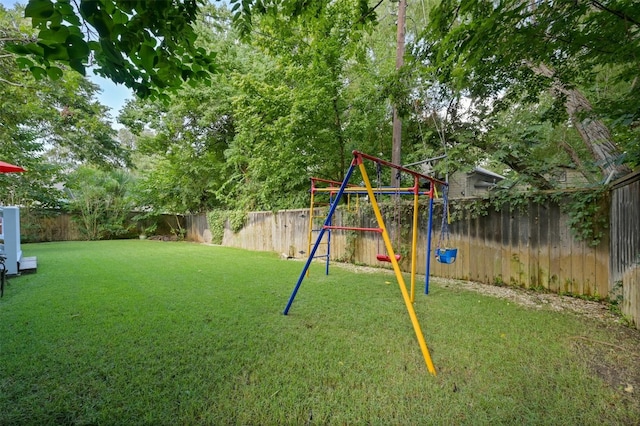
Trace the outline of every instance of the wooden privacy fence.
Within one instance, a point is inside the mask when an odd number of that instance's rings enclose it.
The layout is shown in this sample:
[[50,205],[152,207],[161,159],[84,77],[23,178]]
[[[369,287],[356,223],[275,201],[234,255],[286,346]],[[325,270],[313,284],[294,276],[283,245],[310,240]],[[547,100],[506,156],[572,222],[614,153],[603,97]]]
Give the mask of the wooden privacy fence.
[[[54,211],[46,212],[35,212],[28,209],[21,209],[20,215],[21,239],[23,243],[59,241],[72,241],[85,240],[86,236],[82,233],[79,224],[68,214]],[[138,214],[133,212],[129,215],[132,224],[131,231],[128,235],[123,235],[122,238],[137,238],[146,227],[154,226],[155,230],[153,235],[170,235],[177,230],[184,228],[185,218],[179,215],[159,215],[155,217],[136,221],[132,220]]]
[[[621,295],[623,313],[640,328],[640,274],[639,270],[640,248],[640,175],[635,175],[613,186],[611,201],[611,236],[606,232],[597,247],[572,237],[568,216],[561,212],[559,205],[549,202],[542,204],[530,203],[525,211],[511,210],[506,206],[499,211],[489,210],[485,216],[457,218],[450,226],[449,240],[440,244],[458,248],[457,260],[451,265],[440,264],[431,257],[431,276],[477,281],[483,283],[545,289],[551,292],[593,296],[603,298]],[[252,250],[272,251],[299,258],[306,258],[308,250],[308,209],[272,212],[253,212],[248,214],[244,228],[235,234],[226,226],[222,245]],[[384,252],[384,246],[378,234],[349,231],[333,231],[331,237],[331,259],[373,266],[389,266],[376,261],[376,254]],[[395,251],[404,255],[400,265],[405,271],[409,270],[411,211],[404,209],[399,213],[387,207],[385,219]],[[376,226],[371,210],[362,206],[357,212],[338,209],[332,225],[368,227]],[[426,267],[428,206],[421,203],[417,255],[418,273],[424,274]],[[194,241],[211,242],[206,216],[202,214],[186,218],[187,238]],[[433,224],[431,254],[440,243],[442,207],[436,202]],[[323,254],[321,245],[317,254]],[[322,216],[322,210],[315,213]]]
[[[432,255],[439,243],[443,247],[447,245],[458,248],[458,259],[451,265],[440,264],[432,257],[431,274],[435,276],[468,280],[492,284],[506,284],[532,288],[543,288],[556,292],[607,297],[609,293],[608,241],[604,240],[596,248],[575,240],[570,234],[567,216],[562,214],[556,204],[539,205],[531,204],[526,212],[511,212],[506,208],[500,211],[490,211],[486,216],[458,219],[450,225],[449,237],[441,241],[441,209],[436,205],[432,235]],[[244,228],[236,234],[226,228],[222,245],[262,251],[273,251],[300,258],[306,258],[308,250],[308,210],[288,210],[276,212],[253,212],[248,214]],[[363,233],[351,231],[331,231],[331,260],[347,260],[362,265],[385,266],[376,260],[376,255],[384,252],[384,245],[378,233]],[[392,209],[388,209],[386,223],[395,251],[404,255],[400,266],[408,272],[411,238],[411,212],[404,209],[400,219],[394,218]],[[344,209],[338,209],[333,225],[368,227],[376,226],[372,213],[366,209],[346,214]],[[424,274],[426,267],[428,206],[421,205],[422,212],[419,219],[418,248],[417,257],[418,273]],[[208,242],[202,230],[207,218],[202,215],[187,219],[187,235],[190,240]],[[318,254],[324,254],[324,246],[320,246]]]
[[20,215],[21,239],[23,243],[32,242],[71,241],[83,240],[83,237],[78,226],[71,218],[69,214],[58,214],[54,213],[42,215],[43,214],[35,214],[27,209],[21,209]]

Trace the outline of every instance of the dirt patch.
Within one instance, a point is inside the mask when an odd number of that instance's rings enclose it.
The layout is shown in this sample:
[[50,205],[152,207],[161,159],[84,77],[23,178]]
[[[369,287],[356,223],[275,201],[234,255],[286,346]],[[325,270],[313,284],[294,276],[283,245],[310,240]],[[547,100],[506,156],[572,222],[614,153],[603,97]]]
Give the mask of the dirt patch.
[[619,401],[612,401],[612,403],[629,405],[636,413],[640,408],[640,350],[640,338],[637,330],[622,326],[610,325],[606,330],[613,338],[611,339],[614,343],[597,340],[584,336],[571,336],[573,348],[586,363],[590,370],[599,377],[609,386],[614,389],[619,397]]
[[156,235],[148,237],[149,240],[166,241],[174,241],[172,242],[178,241],[178,237],[175,235]]
[[437,282],[447,287],[461,288],[498,298],[505,299],[526,307],[536,309],[545,309],[555,311],[568,311],[576,313],[592,319],[596,319],[606,323],[623,324],[621,317],[613,313],[607,303],[585,300],[573,297],[560,295],[551,293],[546,293],[513,287],[503,287],[472,282],[437,278]]
[[[603,302],[591,301],[568,296],[529,290],[521,288],[490,285],[474,282],[441,278],[433,278],[434,282],[446,288],[457,288],[472,291],[490,296],[508,300],[526,307],[536,309],[544,309],[556,311],[570,311],[592,319],[596,319],[605,323],[617,324],[621,326],[624,322],[620,316],[612,312],[608,304]],[[374,273],[387,272],[393,275],[393,270],[339,263],[334,265],[358,273]]]

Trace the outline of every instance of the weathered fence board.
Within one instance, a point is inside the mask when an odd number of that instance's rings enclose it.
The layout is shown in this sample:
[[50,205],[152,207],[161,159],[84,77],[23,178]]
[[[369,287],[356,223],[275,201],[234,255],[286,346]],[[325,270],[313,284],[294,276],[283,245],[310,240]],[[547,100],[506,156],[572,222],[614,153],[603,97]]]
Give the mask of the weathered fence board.
[[189,239],[199,242],[204,243],[212,243],[212,234],[209,228],[207,219],[206,214],[202,213],[203,214],[189,215],[185,216],[185,225],[186,233]]
[[640,171],[628,176],[614,184],[611,194],[610,231],[610,275],[609,280],[613,287],[617,291],[621,290],[622,302],[622,312],[630,318],[640,329]]
[[22,242],[40,242],[59,241],[82,240],[82,235],[76,223],[72,221],[69,215],[63,214],[58,214],[36,215],[27,209],[21,209],[21,238]]

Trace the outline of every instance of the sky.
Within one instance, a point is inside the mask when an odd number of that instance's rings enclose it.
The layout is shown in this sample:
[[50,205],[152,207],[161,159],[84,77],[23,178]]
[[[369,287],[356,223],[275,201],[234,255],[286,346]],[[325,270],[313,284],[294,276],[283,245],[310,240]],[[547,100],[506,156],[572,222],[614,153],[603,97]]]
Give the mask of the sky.
[[[100,103],[110,108],[113,121],[116,128],[122,127],[116,124],[115,120],[120,110],[124,105],[127,99],[133,98],[133,94],[131,90],[122,85],[117,85],[110,80],[94,75],[89,71],[87,77],[93,82],[100,86],[102,91],[96,96]],[[11,10],[16,3],[22,4],[26,4],[27,0],[0,0],[0,4]]]
[[87,76],[91,81],[99,85],[102,91],[97,96],[100,103],[110,108],[111,110],[111,116],[114,122],[120,110],[124,105],[128,99],[133,98],[133,92],[128,88],[122,85],[117,85],[110,80],[99,76],[94,75],[90,71]]

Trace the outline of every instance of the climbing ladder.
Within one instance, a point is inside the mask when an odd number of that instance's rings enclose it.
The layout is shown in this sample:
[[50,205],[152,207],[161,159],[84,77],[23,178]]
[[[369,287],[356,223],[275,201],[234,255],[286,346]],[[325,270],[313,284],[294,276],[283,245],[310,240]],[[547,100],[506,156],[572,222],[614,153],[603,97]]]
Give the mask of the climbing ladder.
[[[321,211],[320,208],[331,205],[334,194],[330,193],[329,196],[329,203],[317,203],[315,198],[316,194],[316,184],[324,181],[316,178],[311,178],[311,197],[309,213],[309,221],[308,244],[307,254],[311,253],[315,240],[313,236],[321,231],[326,216],[326,212]],[[311,259],[325,259],[325,269],[327,276],[329,273],[330,253],[331,235],[331,231],[329,230],[323,234],[322,239],[317,245],[325,247],[324,254],[315,254]],[[307,277],[309,274],[309,270],[307,270]]]
[[[333,218],[332,216],[328,218],[328,223],[324,223],[327,216],[327,211],[323,208],[328,207],[329,209],[335,200],[339,203],[337,196],[340,191],[341,182],[313,177],[311,179],[311,191],[309,214],[308,239],[307,254],[311,253],[316,239],[314,236],[321,232],[325,226],[331,226]],[[320,241],[318,241],[318,246],[324,248],[320,250],[323,254],[314,254],[312,259],[325,259],[325,272],[327,276],[329,272],[331,245],[331,228],[325,228]],[[319,194],[329,194],[328,202],[324,202],[318,203],[316,197]],[[350,195],[347,195],[347,209],[351,208],[351,200]],[[358,207],[358,198],[356,198],[356,210]],[[309,269],[305,274],[309,276]]]

